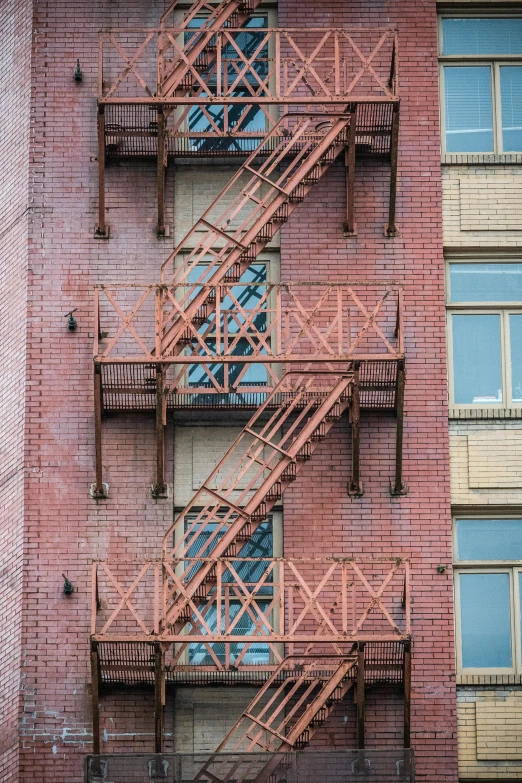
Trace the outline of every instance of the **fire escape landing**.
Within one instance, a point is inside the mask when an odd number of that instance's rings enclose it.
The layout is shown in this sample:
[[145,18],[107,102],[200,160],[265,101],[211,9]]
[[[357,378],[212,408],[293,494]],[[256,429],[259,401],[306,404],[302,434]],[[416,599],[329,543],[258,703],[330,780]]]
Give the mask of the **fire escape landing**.
[[[345,235],[355,235],[355,169],[357,156],[389,159],[391,165],[388,214],[385,236],[397,235],[395,215],[399,118],[398,42],[396,28],[302,28],[280,29],[254,26],[259,0],[218,4],[205,22],[201,15],[211,4],[197,2],[182,20],[173,4],[155,30],[112,29],[100,32],[99,47],[98,120],[99,214],[95,235],[101,239],[110,236],[105,214],[105,167],[109,161],[153,157],[157,162],[158,235],[169,234],[165,221],[165,172],[168,162],[183,158],[215,158],[246,157],[260,146],[266,134],[278,130],[270,136],[270,144],[277,146],[287,129],[280,122],[280,108],[290,116],[306,111],[351,115],[344,151],[347,193]],[[262,155],[271,152],[266,138]]]

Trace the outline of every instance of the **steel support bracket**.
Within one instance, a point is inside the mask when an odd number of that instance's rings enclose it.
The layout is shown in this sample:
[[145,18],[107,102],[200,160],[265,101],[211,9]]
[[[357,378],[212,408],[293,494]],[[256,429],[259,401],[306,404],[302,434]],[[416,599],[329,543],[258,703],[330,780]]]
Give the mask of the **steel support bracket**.
[[151,485],[151,494],[152,498],[157,499],[168,499],[170,496],[170,488],[167,483],[159,484],[156,483]]
[[170,226],[166,224],[161,228],[158,226],[156,230],[156,234],[157,238],[161,239],[164,238],[170,238],[171,234]]
[[350,481],[347,485],[347,492],[350,497],[354,497],[358,498],[364,496],[364,489],[362,481],[357,483]]
[[355,221],[351,229],[347,220],[343,225],[343,236],[347,238],[352,237],[356,237],[357,235],[357,224]]
[[90,489],[90,498],[97,500],[103,499],[107,499],[109,495],[109,486],[107,482],[102,482],[101,488],[97,487],[96,483],[91,484]]
[[409,493],[409,486],[405,482],[401,482],[398,486],[392,481],[390,479],[390,495],[393,497],[398,497],[407,496]]
[[93,237],[94,239],[103,240],[110,240],[110,226],[106,225],[105,228],[101,228],[98,224],[94,228]]
[[383,233],[386,238],[392,238],[400,236],[400,231],[399,227],[396,223],[391,226],[387,222],[384,226]]

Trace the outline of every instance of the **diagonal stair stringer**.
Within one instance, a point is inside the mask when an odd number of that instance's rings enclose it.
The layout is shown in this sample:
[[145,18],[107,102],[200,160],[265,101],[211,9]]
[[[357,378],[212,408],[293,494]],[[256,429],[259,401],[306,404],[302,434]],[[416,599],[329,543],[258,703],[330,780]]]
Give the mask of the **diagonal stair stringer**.
[[[213,8],[207,0],[197,0],[186,13],[181,23],[175,26],[176,34],[185,29],[193,37],[183,49],[183,56],[177,57],[172,64],[168,73],[164,74],[159,85],[159,89],[161,97],[168,97],[186,91],[182,85],[187,68],[193,65],[197,66],[198,60],[202,55],[206,55],[206,68],[210,65],[215,57],[215,48],[213,44],[214,34],[221,29],[228,27],[243,27],[262,0],[223,0]],[[168,27],[165,22],[177,4],[177,0],[164,13],[160,20],[160,30],[163,35],[164,40],[160,40],[160,54],[163,54],[163,48],[170,48],[172,44],[168,37]],[[190,23],[206,12],[209,14],[198,27],[191,28]]]
[[[215,301],[210,302],[208,287],[238,281],[246,269],[250,266],[314,185],[318,182],[346,147],[351,123],[355,123],[355,114],[337,115],[329,119],[323,115],[316,114],[299,117],[291,133],[283,135],[284,118],[266,135],[264,140],[242,165],[215,200],[162,265],[161,280],[164,286],[161,310],[161,353],[163,357],[181,352],[185,344],[182,339],[188,318],[207,318],[215,309]],[[169,282],[177,286],[184,285],[187,289],[179,301],[174,301],[169,290]],[[231,202],[231,192],[246,174],[248,180]],[[168,280],[168,270],[182,256],[183,264],[175,269],[172,279]],[[276,145],[267,157],[264,152],[272,143]],[[230,227],[234,220],[240,220],[239,228]],[[220,210],[219,218],[214,213]]]
[[[227,783],[232,779],[237,783],[242,783],[247,779],[256,783],[278,783],[285,770],[284,756],[276,755],[305,748],[316,732],[325,722],[337,704],[341,702],[354,684],[357,664],[357,656],[353,652],[343,656],[287,656],[260,690],[233,726],[215,752],[216,756],[208,760],[193,779],[193,783],[213,780],[217,783]],[[218,778],[210,771],[217,754],[266,752],[274,755],[259,769],[257,759],[245,768],[243,761],[231,761],[225,773]]]
[[[164,583],[164,631],[179,633],[191,619],[195,603],[206,601],[213,586],[216,559],[225,556],[234,556],[266,518],[285,490],[296,478],[303,465],[311,459],[315,450],[352,402],[353,371],[323,373],[287,373],[246,426],[192,500],[165,534],[163,541],[163,558],[166,571]],[[179,567],[186,569],[179,575]],[[236,489],[243,482],[241,490]]]

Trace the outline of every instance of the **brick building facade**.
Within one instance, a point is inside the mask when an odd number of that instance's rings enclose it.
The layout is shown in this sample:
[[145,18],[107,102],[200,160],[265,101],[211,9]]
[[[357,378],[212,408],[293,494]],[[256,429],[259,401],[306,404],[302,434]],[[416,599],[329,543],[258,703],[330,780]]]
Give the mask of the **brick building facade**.
[[[144,666],[125,645],[102,662],[98,698],[93,698],[92,648],[103,658],[103,641],[91,648],[91,614],[112,610],[101,593],[92,597],[92,560],[117,562],[162,559],[162,538],[256,410],[229,396],[229,407],[167,401],[164,424],[165,487],[158,487],[156,402],[112,411],[106,401],[101,434],[103,492],[96,473],[92,350],[104,327],[94,320],[94,286],[158,285],[161,266],[243,162],[246,156],[169,154],[165,175],[165,231],[158,232],[157,155],[117,156],[122,124],[111,126],[113,150],[105,148],[105,232],[99,230],[98,30],[156,29],[167,3],[92,0],[82,7],[59,0],[7,0],[0,11],[3,31],[0,62],[4,91],[2,117],[2,241],[0,342],[5,372],[2,381],[2,591],[3,676],[0,781],[83,781],[85,756],[93,752],[93,701],[99,703],[99,754],[128,754],[157,751],[158,713],[150,660],[141,680],[131,666]],[[411,568],[411,745],[415,760],[415,781],[431,783],[521,776],[515,756],[497,750],[482,767],[476,753],[477,725],[473,705],[483,699],[481,720],[495,726],[495,706],[501,701],[519,722],[518,675],[458,674],[461,756],[457,764],[457,697],[453,610],[451,510],[495,504],[516,514],[520,490],[517,477],[503,485],[488,479],[484,443],[471,452],[471,435],[491,432],[488,414],[467,416],[454,404],[448,429],[444,251],[505,245],[512,254],[520,243],[516,212],[508,225],[484,226],[486,201],[472,207],[491,175],[496,199],[508,178],[516,202],[520,160],[467,160],[446,153],[441,173],[437,7],[427,0],[316,3],[309,0],[281,0],[255,9],[267,28],[311,28],[333,28],[378,30],[398,25],[400,95],[396,235],[386,236],[390,193],[390,156],[360,155],[365,142],[359,135],[354,183],[356,232],[347,231],[347,169],[341,153],[258,255],[271,283],[386,281],[404,285],[403,328],[406,371],[402,473],[408,492],[392,494],[396,467],[396,411],[361,408],[359,451],[363,492],[347,492],[354,473],[354,404],[334,425],[270,512],[272,558],[386,559]],[[206,653],[199,658],[207,675],[197,672],[198,651],[193,643],[167,674],[161,722],[162,754],[211,754],[261,688],[263,665],[246,674],[237,666],[216,667]],[[409,747],[405,731],[405,669],[398,679],[367,681],[361,745],[361,701],[354,684],[309,739],[309,751],[366,750],[369,762],[375,750]],[[520,426],[512,410],[509,421],[494,421],[499,471],[513,466]],[[137,49],[132,33],[117,39],[128,57]],[[101,352],[116,334],[118,321],[109,320],[108,335],[101,334]],[[127,671],[127,679],[107,676],[112,661]],[[406,757],[398,755],[392,767],[408,776]],[[78,328],[69,331],[66,313],[72,311]],[[73,583],[74,593],[64,594],[64,576]],[[154,118],[148,130],[156,141],[159,127]],[[129,586],[134,576],[124,569],[121,583]],[[462,183],[480,177],[480,190]],[[388,768],[378,780],[396,780]],[[477,483],[469,482],[475,458]],[[400,615],[402,595],[392,598]],[[78,61],[82,79],[73,79]]]

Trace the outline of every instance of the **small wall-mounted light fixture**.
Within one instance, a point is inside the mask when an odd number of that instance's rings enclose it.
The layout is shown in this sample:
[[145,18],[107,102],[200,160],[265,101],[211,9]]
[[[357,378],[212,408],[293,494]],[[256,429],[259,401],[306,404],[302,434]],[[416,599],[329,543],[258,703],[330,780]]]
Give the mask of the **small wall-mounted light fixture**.
[[75,67],[74,74],[73,78],[75,82],[82,82],[83,78],[83,74],[81,68],[79,59],[77,59],[77,62]]
[[73,313],[79,308],[75,308],[67,313],[64,317],[68,318],[67,323],[67,327],[69,331],[76,331],[76,330],[78,326],[77,320],[74,318]]
[[442,564],[439,564],[437,567],[437,573],[442,574],[447,570],[447,566]]
[[68,596],[72,595],[74,591],[74,587],[71,581],[67,578],[65,574],[61,573],[64,580],[63,591],[66,596]]

